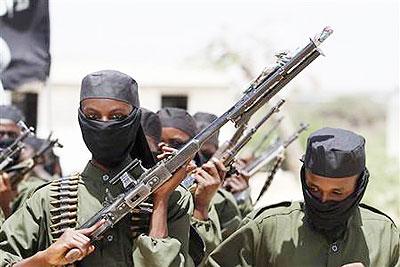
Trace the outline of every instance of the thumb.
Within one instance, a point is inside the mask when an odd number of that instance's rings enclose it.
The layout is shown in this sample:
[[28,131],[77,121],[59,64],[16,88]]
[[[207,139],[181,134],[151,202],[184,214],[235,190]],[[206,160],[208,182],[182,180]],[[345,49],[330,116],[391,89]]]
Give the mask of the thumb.
[[65,256],[65,259],[70,263],[72,263],[78,260],[82,255],[81,251],[78,249],[76,248],[72,248],[74,249],[69,250]]

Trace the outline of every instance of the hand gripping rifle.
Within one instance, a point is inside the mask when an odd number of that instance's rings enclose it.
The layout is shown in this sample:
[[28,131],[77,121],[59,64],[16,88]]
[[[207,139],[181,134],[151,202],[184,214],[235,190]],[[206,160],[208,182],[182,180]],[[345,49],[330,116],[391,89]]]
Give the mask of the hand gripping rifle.
[[42,158],[47,151],[52,148],[56,146],[57,147],[63,147],[58,141],[58,139],[51,139],[51,134],[50,134],[46,141],[46,143],[30,158],[24,161],[5,170],[7,172],[13,173],[10,177],[10,182],[13,188],[14,188],[23,180],[25,175],[33,169],[37,164],[41,163],[42,159]]
[[295,141],[302,132],[308,129],[309,125],[301,123],[299,129],[291,136],[287,140],[283,142],[278,140],[267,149],[266,152],[261,155],[241,170],[239,172],[246,176],[251,176],[258,172],[261,168],[271,162],[276,158],[294,141]]
[[[227,174],[229,175],[236,172],[236,170],[232,164],[235,159],[235,157],[246,144],[250,141],[252,137],[263,124],[275,113],[279,112],[279,108],[284,104],[285,100],[281,99],[276,105],[272,107],[269,111],[255,126],[250,129],[245,131],[245,135],[241,138],[236,143],[232,143],[223,150],[225,151],[221,151],[221,154],[216,156],[214,155],[212,156],[222,161],[221,162],[227,169]],[[196,182],[195,178],[191,175],[190,175],[181,183],[184,187],[189,188]],[[231,139],[229,142],[233,141]]]
[[325,28],[322,33],[318,35],[313,39],[302,49],[287,61],[279,60],[273,70],[267,75],[261,74],[256,80],[252,82],[239,101],[221,116],[198,134],[183,147],[178,151],[166,159],[159,162],[153,167],[149,169],[144,169],[141,165],[139,160],[134,160],[129,164],[119,173],[110,180],[110,183],[114,184],[128,176],[140,175],[138,179],[132,179],[125,192],[114,198],[111,204],[103,208],[81,226],[80,229],[87,228],[92,226],[101,220],[105,222],[89,236],[92,242],[101,239],[105,232],[146,199],[164,183],[180,168],[198,152],[203,144],[217,131],[229,121],[236,122],[240,121],[243,117],[256,111],[266,103],[291,80],[321,54],[318,45],[324,41],[332,32],[330,28]]
[[[261,126],[275,113],[279,112],[279,109],[285,102],[282,98],[275,106],[271,108],[269,112],[252,128],[246,131],[245,135],[230,149],[226,150],[221,159],[222,162],[227,169],[226,178],[235,174],[239,174],[239,172],[233,164],[236,156],[241,149],[250,141],[252,137]],[[231,193],[231,187],[225,188]]]
[[33,134],[33,130],[34,130],[31,126],[29,129],[23,121],[18,121],[17,126],[21,129],[21,133],[15,141],[9,146],[3,150],[0,151],[0,171],[1,171],[7,166],[14,161],[14,156],[17,155],[23,149],[24,145],[22,141],[28,137],[28,136]]

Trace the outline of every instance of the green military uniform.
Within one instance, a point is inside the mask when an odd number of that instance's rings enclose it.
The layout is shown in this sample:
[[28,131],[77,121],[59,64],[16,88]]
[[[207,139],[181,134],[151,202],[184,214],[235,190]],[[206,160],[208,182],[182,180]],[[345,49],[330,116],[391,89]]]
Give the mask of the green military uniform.
[[12,213],[13,213],[23,205],[26,201],[33,193],[37,188],[47,183],[49,181],[46,181],[36,176],[29,176],[29,177],[21,182],[18,186],[17,191],[18,191],[18,195],[14,201],[13,199],[12,206]]
[[213,204],[215,207],[220,223],[222,236],[222,240],[224,240],[229,236],[235,231],[237,230],[242,220],[242,217],[234,196],[229,192],[224,189],[220,188],[217,192],[213,199]]
[[312,229],[304,219],[303,204],[298,202],[291,203],[285,202],[256,211],[249,215],[245,220],[241,228],[221,244],[210,256],[207,261],[206,266],[330,266],[339,266],[360,261],[365,266],[400,266],[399,254],[400,244],[399,231],[389,218],[361,204],[353,213],[347,224],[347,229],[342,238],[331,244],[325,237]]
[[222,241],[221,228],[217,212],[214,205],[210,205],[209,214],[209,218],[205,221],[196,219],[192,215],[191,220],[191,224],[196,230],[204,242],[207,254],[211,253]]
[[250,195],[250,188],[249,188],[244,191],[237,193],[234,194],[238,207],[242,217],[244,218],[245,217],[251,212],[254,210],[252,202]]
[[[79,182],[75,184],[76,179],[54,181],[37,189],[21,208],[12,215],[2,226],[0,233],[0,266],[10,266],[15,262],[32,255],[38,251],[46,249],[55,239],[63,225],[69,224],[72,228],[75,221],[68,219],[68,214],[72,215],[77,209],[77,226],[81,225],[102,208],[107,197],[106,188],[115,196],[123,190],[122,185],[111,186],[107,180],[122,168],[117,168],[106,173],[89,162],[81,175]],[[150,237],[143,233],[138,233],[137,238],[132,238],[131,231],[132,218],[125,217],[113,228],[108,231],[105,237],[97,244],[94,252],[79,263],[79,266],[163,266],[192,266],[194,261],[188,256],[189,238],[190,214],[192,214],[190,193],[182,187],[178,187],[170,196],[168,208],[168,223],[169,237],[160,239]],[[59,184],[64,185],[63,194],[56,192]],[[57,220],[52,213],[58,210],[57,216],[66,216],[61,220]],[[73,197],[68,200],[62,197],[69,194]],[[59,209],[62,205],[67,203],[65,210]],[[74,197],[75,185],[77,190],[77,196]],[[127,162],[121,165],[125,166]]]

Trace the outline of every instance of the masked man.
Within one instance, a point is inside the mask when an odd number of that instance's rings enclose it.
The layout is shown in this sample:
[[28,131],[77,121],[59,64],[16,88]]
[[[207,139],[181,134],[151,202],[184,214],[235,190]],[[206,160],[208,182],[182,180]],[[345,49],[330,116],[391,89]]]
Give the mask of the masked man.
[[375,209],[360,203],[367,186],[369,174],[365,164],[365,142],[364,138],[352,132],[342,129],[324,128],[312,133],[308,139],[304,163],[300,173],[304,199],[304,203],[291,203],[287,202],[263,208],[249,215],[242,227],[220,245],[209,257],[207,266],[345,266],[400,266],[399,257],[399,232],[392,220],[381,212]]
[[[201,152],[205,160],[209,160],[215,153],[218,149],[219,145],[219,131],[216,132],[216,133],[207,140],[201,148]],[[193,117],[196,123],[197,128],[199,131],[205,128],[215,120],[218,118],[216,115],[210,113],[202,112],[198,112],[193,115]]]
[[142,127],[151,151],[155,157],[161,152],[159,146],[160,141],[161,143],[161,130],[162,132],[161,122],[157,114],[151,111],[144,108],[141,108],[142,112],[141,123]]
[[[224,187],[220,187],[217,192],[213,198],[213,204],[216,210],[220,223],[222,241],[226,238],[236,230],[242,221],[242,217],[240,213],[240,208],[237,203],[234,196],[228,191]],[[211,158],[217,151],[219,147],[219,132],[217,132],[211,139],[206,142],[201,151],[205,158]],[[197,112],[193,117],[195,118],[197,126],[200,131],[206,127],[216,119],[217,119],[217,116],[213,114],[204,112]],[[231,177],[225,177],[223,183],[225,184],[226,180]]]
[[[194,203],[194,208],[193,215],[191,219],[192,225],[197,231],[205,242],[206,248],[206,252],[211,252],[221,241],[221,233],[219,220],[214,206],[212,200],[221,184],[225,174],[225,168],[219,160],[212,159],[204,163],[204,159],[199,153],[195,158],[198,167],[187,177],[183,183],[192,192]],[[195,121],[191,115],[183,109],[175,108],[164,108],[157,112],[160,118],[162,126],[162,141],[172,147],[178,149],[184,145],[197,134],[198,130]],[[192,185],[188,181],[196,181]]]
[[37,189],[22,207],[3,223],[0,233],[0,266],[58,266],[78,261],[78,266],[192,266],[193,263],[188,255],[189,210],[190,194],[181,187],[177,187],[186,174],[186,167],[181,168],[162,186],[154,193],[149,201],[152,209],[149,219],[148,232],[139,233],[132,237],[131,229],[132,217],[136,214],[127,215],[105,234],[104,238],[92,245],[88,237],[102,222],[88,229],[74,230],[70,228],[79,227],[116,196],[125,190],[125,183],[121,182],[114,185],[109,183],[110,179],[119,172],[134,158],[140,159],[145,167],[149,167],[155,163],[140,125],[141,116],[137,83],[129,76],[117,71],[106,70],[87,75],[82,81],[78,117],[84,142],[93,156],[82,173],[59,179]]
[[[12,144],[20,134],[20,129],[17,125],[17,122],[25,119],[21,111],[17,107],[10,105],[0,105],[0,151],[6,148]],[[10,216],[12,211],[11,204],[15,197],[17,196],[18,192],[17,188],[13,188],[9,179],[10,177],[8,173],[2,172],[0,170],[0,205],[1,209],[0,213],[0,217],[4,219],[4,218]],[[14,156],[14,163],[18,163],[20,154]]]

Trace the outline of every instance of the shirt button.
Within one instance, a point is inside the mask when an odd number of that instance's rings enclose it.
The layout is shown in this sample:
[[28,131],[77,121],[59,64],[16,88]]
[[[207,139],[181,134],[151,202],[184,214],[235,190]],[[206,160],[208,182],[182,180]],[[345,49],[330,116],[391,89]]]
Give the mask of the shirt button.
[[108,181],[109,179],[109,175],[106,174],[102,176],[103,181]]
[[107,238],[108,242],[112,242],[113,240],[113,235],[108,235]]
[[334,243],[333,245],[332,243],[331,249],[335,254],[338,250],[338,247],[336,243]]

